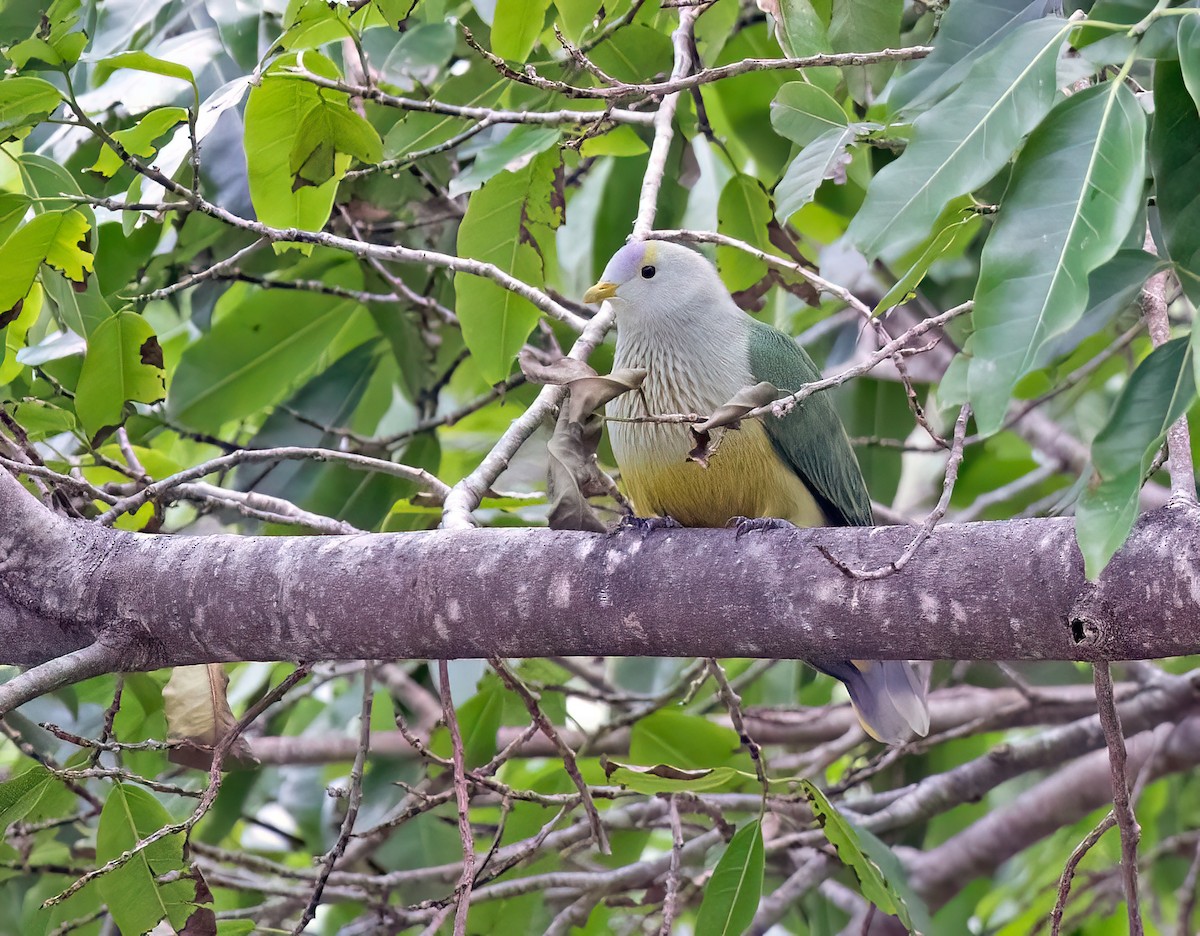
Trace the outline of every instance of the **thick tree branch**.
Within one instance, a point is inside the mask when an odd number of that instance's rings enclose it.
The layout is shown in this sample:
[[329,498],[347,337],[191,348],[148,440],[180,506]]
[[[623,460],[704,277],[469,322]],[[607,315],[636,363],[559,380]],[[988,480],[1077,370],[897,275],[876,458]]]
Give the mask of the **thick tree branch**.
[[941,525],[902,572],[876,583],[848,579],[819,553],[818,545],[860,566],[880,565],[898,554],[911,537],[906,527],[774,531],[737,538],[733,531],[692,529],[609,535],[529,529],[440,531],[320,538],[216,536],[179,538],[132,534],[53,516],[6,473],[0,478],[0,631],[7,663],[37,664],[117,634],[127,637],[124,669],[237,660],[643,655],[788,658],[1133,659],[1196,653],[1200,645],[1200,513],[1181,507],[1146,515],[1097,583],[1087,584],[1069,518]]

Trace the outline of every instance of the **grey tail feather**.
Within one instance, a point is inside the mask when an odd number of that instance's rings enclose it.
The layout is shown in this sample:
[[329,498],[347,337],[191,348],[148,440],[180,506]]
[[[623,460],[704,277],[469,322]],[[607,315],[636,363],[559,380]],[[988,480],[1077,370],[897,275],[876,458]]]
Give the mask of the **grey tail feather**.
[[813,663],[816,668],[840,680],[846,685],[856,712],[865,729],[878,740],[892,744],[902,743],[915,735],[926,736],[929,729],[929,716],[925,680],[912,663],[905,661],[853,661],[827,662]]

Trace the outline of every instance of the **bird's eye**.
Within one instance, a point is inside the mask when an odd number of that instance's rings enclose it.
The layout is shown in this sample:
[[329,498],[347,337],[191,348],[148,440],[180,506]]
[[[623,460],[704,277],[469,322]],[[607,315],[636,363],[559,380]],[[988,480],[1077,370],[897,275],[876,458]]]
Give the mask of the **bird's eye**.
[[641,276],[646,279],[650,279],[654,277],[657,269],[651,265],[646,265],[641,268]]

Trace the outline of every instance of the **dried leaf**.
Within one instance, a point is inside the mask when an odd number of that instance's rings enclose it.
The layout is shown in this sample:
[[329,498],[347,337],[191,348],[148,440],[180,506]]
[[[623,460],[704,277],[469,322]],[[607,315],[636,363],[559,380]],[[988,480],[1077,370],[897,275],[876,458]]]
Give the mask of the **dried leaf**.
[[518,355],[518,362],[522,372],[529,381],[537,384],[566,385],[577,379],[596,376],[597,372],[585,362],[563,356],[549,364],[542,361],[528,348],[524,348]]
[[593,416],[584,423],[570,421],[566,406],[561,411],[552,437],[548,445],[548,495],[551,505],[549,523],[550,529],[577,530],[603,532],[606,528],[592,510],[587,500],[587,492],[600,483],[599,470],[596,464],[596,450],[600,438],[602,422]]
[[590,414],[621,394],[639,388],[647,375],[646,368],[624,368],[603,376],[599,375],[575,379],[566,384],[569,393],[568,410],[568,417],[571,422],[583,422]]
[[780,396],[780,391],[770,382],[764,381],[754,385],[741,388],[729,401],[716,409],[706,421],[689,429],[695,444],[686,457],[707,469],[710,457],[716,452],[724,436],[723,432],[713,441],[711,430],[725,427],[738,429],[741,418],[754,409],[772,402]]
[[742,417],[752,410],[770,403],[780,397],[780,392],[776,386],[766,380],[752,386],[743,387],[728,401],[716,409],[708,419],[694,428],[696,434],[706,433],[716,428],[731,426],[735,428]]
[[[170,749],[169,758],[172,762],[205,770],[211,767],[213,749],[237,724],[227,699],[228,678],[221,663],[175,667],[162,695],[170,739],[186,742],[184,746]],[[255,766],[258,762],[244,738],[238,738],[226,756],[223,766],[227,768]]]

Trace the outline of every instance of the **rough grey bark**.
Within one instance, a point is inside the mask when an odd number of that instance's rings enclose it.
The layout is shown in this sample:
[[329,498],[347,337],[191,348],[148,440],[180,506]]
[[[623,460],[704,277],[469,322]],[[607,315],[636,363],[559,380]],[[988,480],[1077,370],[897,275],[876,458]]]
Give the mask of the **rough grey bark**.
[[816,546],[855,567],[876,567],[896,557],[914,534],[906,526],[752,533],[737,539],[732,531],[683,529],[605,535],[528,529],[479,530],[335,537],[139,536],[57,517],[43,508],[6,473],[0,475],[0,662],[30,666],[98,642],[119,648],[127,670],[210,661],[580,655],[642,655],[801,658],[1044,659],[1131,659],[1200,653],[1200,511],[1184,506],[1147,514],[1097,584],[1085,582],[1071,519],[1045,519],[941,526],[902,572],[878,581],[857,581],[842,574]]

